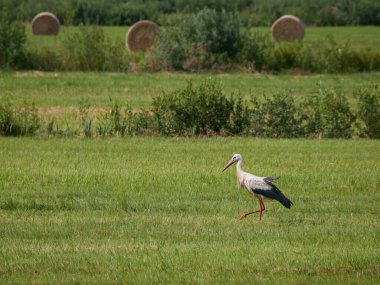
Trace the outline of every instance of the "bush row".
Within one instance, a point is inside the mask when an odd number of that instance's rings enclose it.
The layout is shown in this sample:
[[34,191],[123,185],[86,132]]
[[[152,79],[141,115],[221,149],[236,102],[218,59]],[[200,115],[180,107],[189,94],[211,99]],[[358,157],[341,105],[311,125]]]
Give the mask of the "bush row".
[[323,42],[315,42],[306,44],[302,41],[294,42],[274,42],[268,33],[256,32],[252,29],[241,29],[238,15],[226,12],[216,12],[215,10],[203,9],[197,13],[185,16],[172,17],[162,28],[157,47],[153,56],[163,64],[163,68],[170,68],[191,71],[207,70],[211,69],[218,70],[224,70],[238,66],[259,71],[280,71],[292,69],[300,69],[311,72],[343,72],[380,70],[380,52],[373,50],[354,50],[349,43],[339,44],[330,36]]
[[252,96],[250,100],[245,100],[238,94],[225,94],[220,84],[212,80],[208,80],[196,86],[191,82],[184,88],[154,98],[151,108],[146,110],[133,111],[130,107],[122,107],[116,102],[111,102],[111,107],[106,111],[93,114],[90,110],[89,101],[81,100],[72,120],[51,117],[47,118],[40,114],[34,105],[15,107],[8,101],[0,104],[0,135],[7,136],[37,135],[94,137],[144,135],[184,136],[203,135],[245,135],[258,137],[281,138],[307,137],[312,138],[351,138],[355,137],[380,138],[380,86],[376,85],[359,88],[354,93],[356,101],[349,103],[347,97],[333,89],[320,88],[318,96],[308,96],[296,101],[290,92],[285,91],[277,92],[272,95]]

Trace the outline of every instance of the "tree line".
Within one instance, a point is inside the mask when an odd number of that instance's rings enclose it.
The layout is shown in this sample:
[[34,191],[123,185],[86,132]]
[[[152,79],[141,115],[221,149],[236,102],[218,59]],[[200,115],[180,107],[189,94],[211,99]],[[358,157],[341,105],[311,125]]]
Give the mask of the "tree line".
[[6,8],[12,20],[19,20],[25,22],[31,21],[36,14],[43,11],[49,11],[57,15],[61,22],[66,25],[92,24],[103,25],[130,25],[139,20],[146,19],[158,22],[166,21],[166,18],[174,14],[184,14],[198,12],[206,7],[220,11],[238,12],[244,26],[269,26],[279,17],[285,14],[292,14],[297,16],[308,25],[330,26],[343,25],[380,25],[380,2],[369,0],[64,0],[60,1],[56,0],[0,0],[0,9]]

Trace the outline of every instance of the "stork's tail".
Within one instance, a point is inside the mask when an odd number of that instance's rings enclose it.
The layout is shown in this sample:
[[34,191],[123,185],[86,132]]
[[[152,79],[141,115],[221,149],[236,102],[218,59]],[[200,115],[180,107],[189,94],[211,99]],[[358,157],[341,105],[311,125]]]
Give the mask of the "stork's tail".
[[278,201],[284,206],[289,209],[290,209],[293,204],[293,202],[286,197],[286,196],[281,193],[279,196],[279,197]]
[[276,196],[275,199],[279,201],[283,206],[289,209],[290,209],[293,204],[293,202],[286,197],[273,183],[271,183],[269,184],[273,187],[273,191],[276,192]]

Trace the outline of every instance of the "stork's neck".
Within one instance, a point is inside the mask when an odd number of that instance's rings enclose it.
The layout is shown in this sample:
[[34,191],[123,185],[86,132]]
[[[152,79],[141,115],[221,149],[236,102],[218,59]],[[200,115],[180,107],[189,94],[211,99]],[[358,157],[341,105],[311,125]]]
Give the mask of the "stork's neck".
[[244,182],[244,171],[242,169],[242,162],[240,159],[237,163],[236,167],[237,173],[237,184],[242,187]]
[[237,163],[236,169],[238,174],[238,175],[243,172],[242,167],[242,162],[240,159]]

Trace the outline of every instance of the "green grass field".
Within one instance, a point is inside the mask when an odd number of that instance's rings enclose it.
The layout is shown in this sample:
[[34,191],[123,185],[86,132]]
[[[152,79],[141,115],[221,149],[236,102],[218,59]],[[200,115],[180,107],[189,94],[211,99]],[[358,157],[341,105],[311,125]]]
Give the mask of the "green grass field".
[[[380,145],[378,141],[331,140],[270,140],[243,138],[188,139],[178,138],[140,138],[92,140],[64,139],[51,140],[24,138],[0,138],[0,284],[7,284],[195,284],[378,284],[380,277],[379,219],[380,187]],[[295,203],[291,211],[276,202],[267,202],[262,222],[254,215],[242,221],[237,220],[242,213],[257,208],[257,203],[244,189],[237,190],[235,184],[235,171],[230,169],[222,174],[221,170],[234,151],[244,155],[246,169],[258,175],[282,175],[277,185]]]
[[380,82],[380,73],[363,73],[327,75],[329,74],[300,76],[286,75],[271,75],[263,74],[259,75],[245,74],[192,74],[170,73],[137,74],[133,73],[89,73],[77,72],[69,73],[65,72],[55,73],[31,72],[0,72],[0,85],[2,89],[0,99],[9,98],[19,105],[25,101],[33,102],[39,107],[78,107],[81,98],[86,98],[92,106],[98,107],[110,106],[109,97],[123,104],[127,103],[134,108],[143,108],[150,107],[153,97],[177,89],[185,87],[188,80],[193,80],[195,85],[211,76],[220,82],[226,94],[241,94],[248,99],[253,95],[261,97],[263,93],[271,94],[277,91],[288,90],[296,96],[306,96],[318,93],[320,83],[324,87],[330,87],[339,92],[343,92],[347,97],[352,98],[352,93],[356,88]]
[[[369,48],[376,50],[378,50],[380,45],[380,28],[373,26],[361,26],[349,27],[307,27],[306,30],[304,39],[305,43],[311,43],[317,41],[326,41],[327,37],[331,35],[338,43],[343,44],[349,41],[352,47],[356,49]],[[28,24],[26,28],[28,40],[28,46],[34,47],[44,45],[49,45],[55,48],[59,46],[62,38],[69,32],[77,30],[79,27],[61,27],[60,33],[56,36],[49,37],[43,36],[33,36],[31,32],[31,28]],[[125,41],[125,37],[128,27],[117,26],[111,27],[107,26],[103,26],[105,33],[115,40],[120,40]],[[258,27],[252,29],[263,33],[267,32],[270,33],[270,27]]]
[[[0,284],[297,284],[378,284],[380,277],[380,171],[380,143],[376,140],[276,140],[234,137],[222,138],[171,138],[141,137],[94,139],[0,138]],[[138,109],[151,107],[152,97],[186,86],[188,79],[197,84],[209,77],[218,79],[226,94],[241,94],[248,99],[253,95],[269,94],[288,89],[296,98],[318,93],[320,85],[333,88],[352,99],[355,88],[380,83],[380,73],[330,74],[311,75],[225,74],[155,73],[151,74],[68,72],[49,73],[30,71],[16,72],[0,71],[0,101],[10,98],[16,105],[33,101],[42,113],[50,114],[70,112],[70,107],[78,108],[80,100],[85,99],[96,109],[110,106],[109,98]],[[239,222],[242,213],[256,209],[259,204],[243,189],[236,190],[235,170],[220,172],[234,151],[245,157],[245,169],[259,176],[282,176],[277,185],[295,204],[290,211],[277,202],[267,202],[262,222],[255,215]],[[305,42],[324,40],[330,32],[338,42],[345,42],[349,37],[354,48],[378,48],[380,44],[380,29],[372,27],[307,28]],[[65,33],[73,29],[64,27],[58,37],[33,37],[28,29],[28,43],[30,47],[46,46],[57,47]],[[105,31],[113,38],[123,40],[127,27],[105,27]]]

